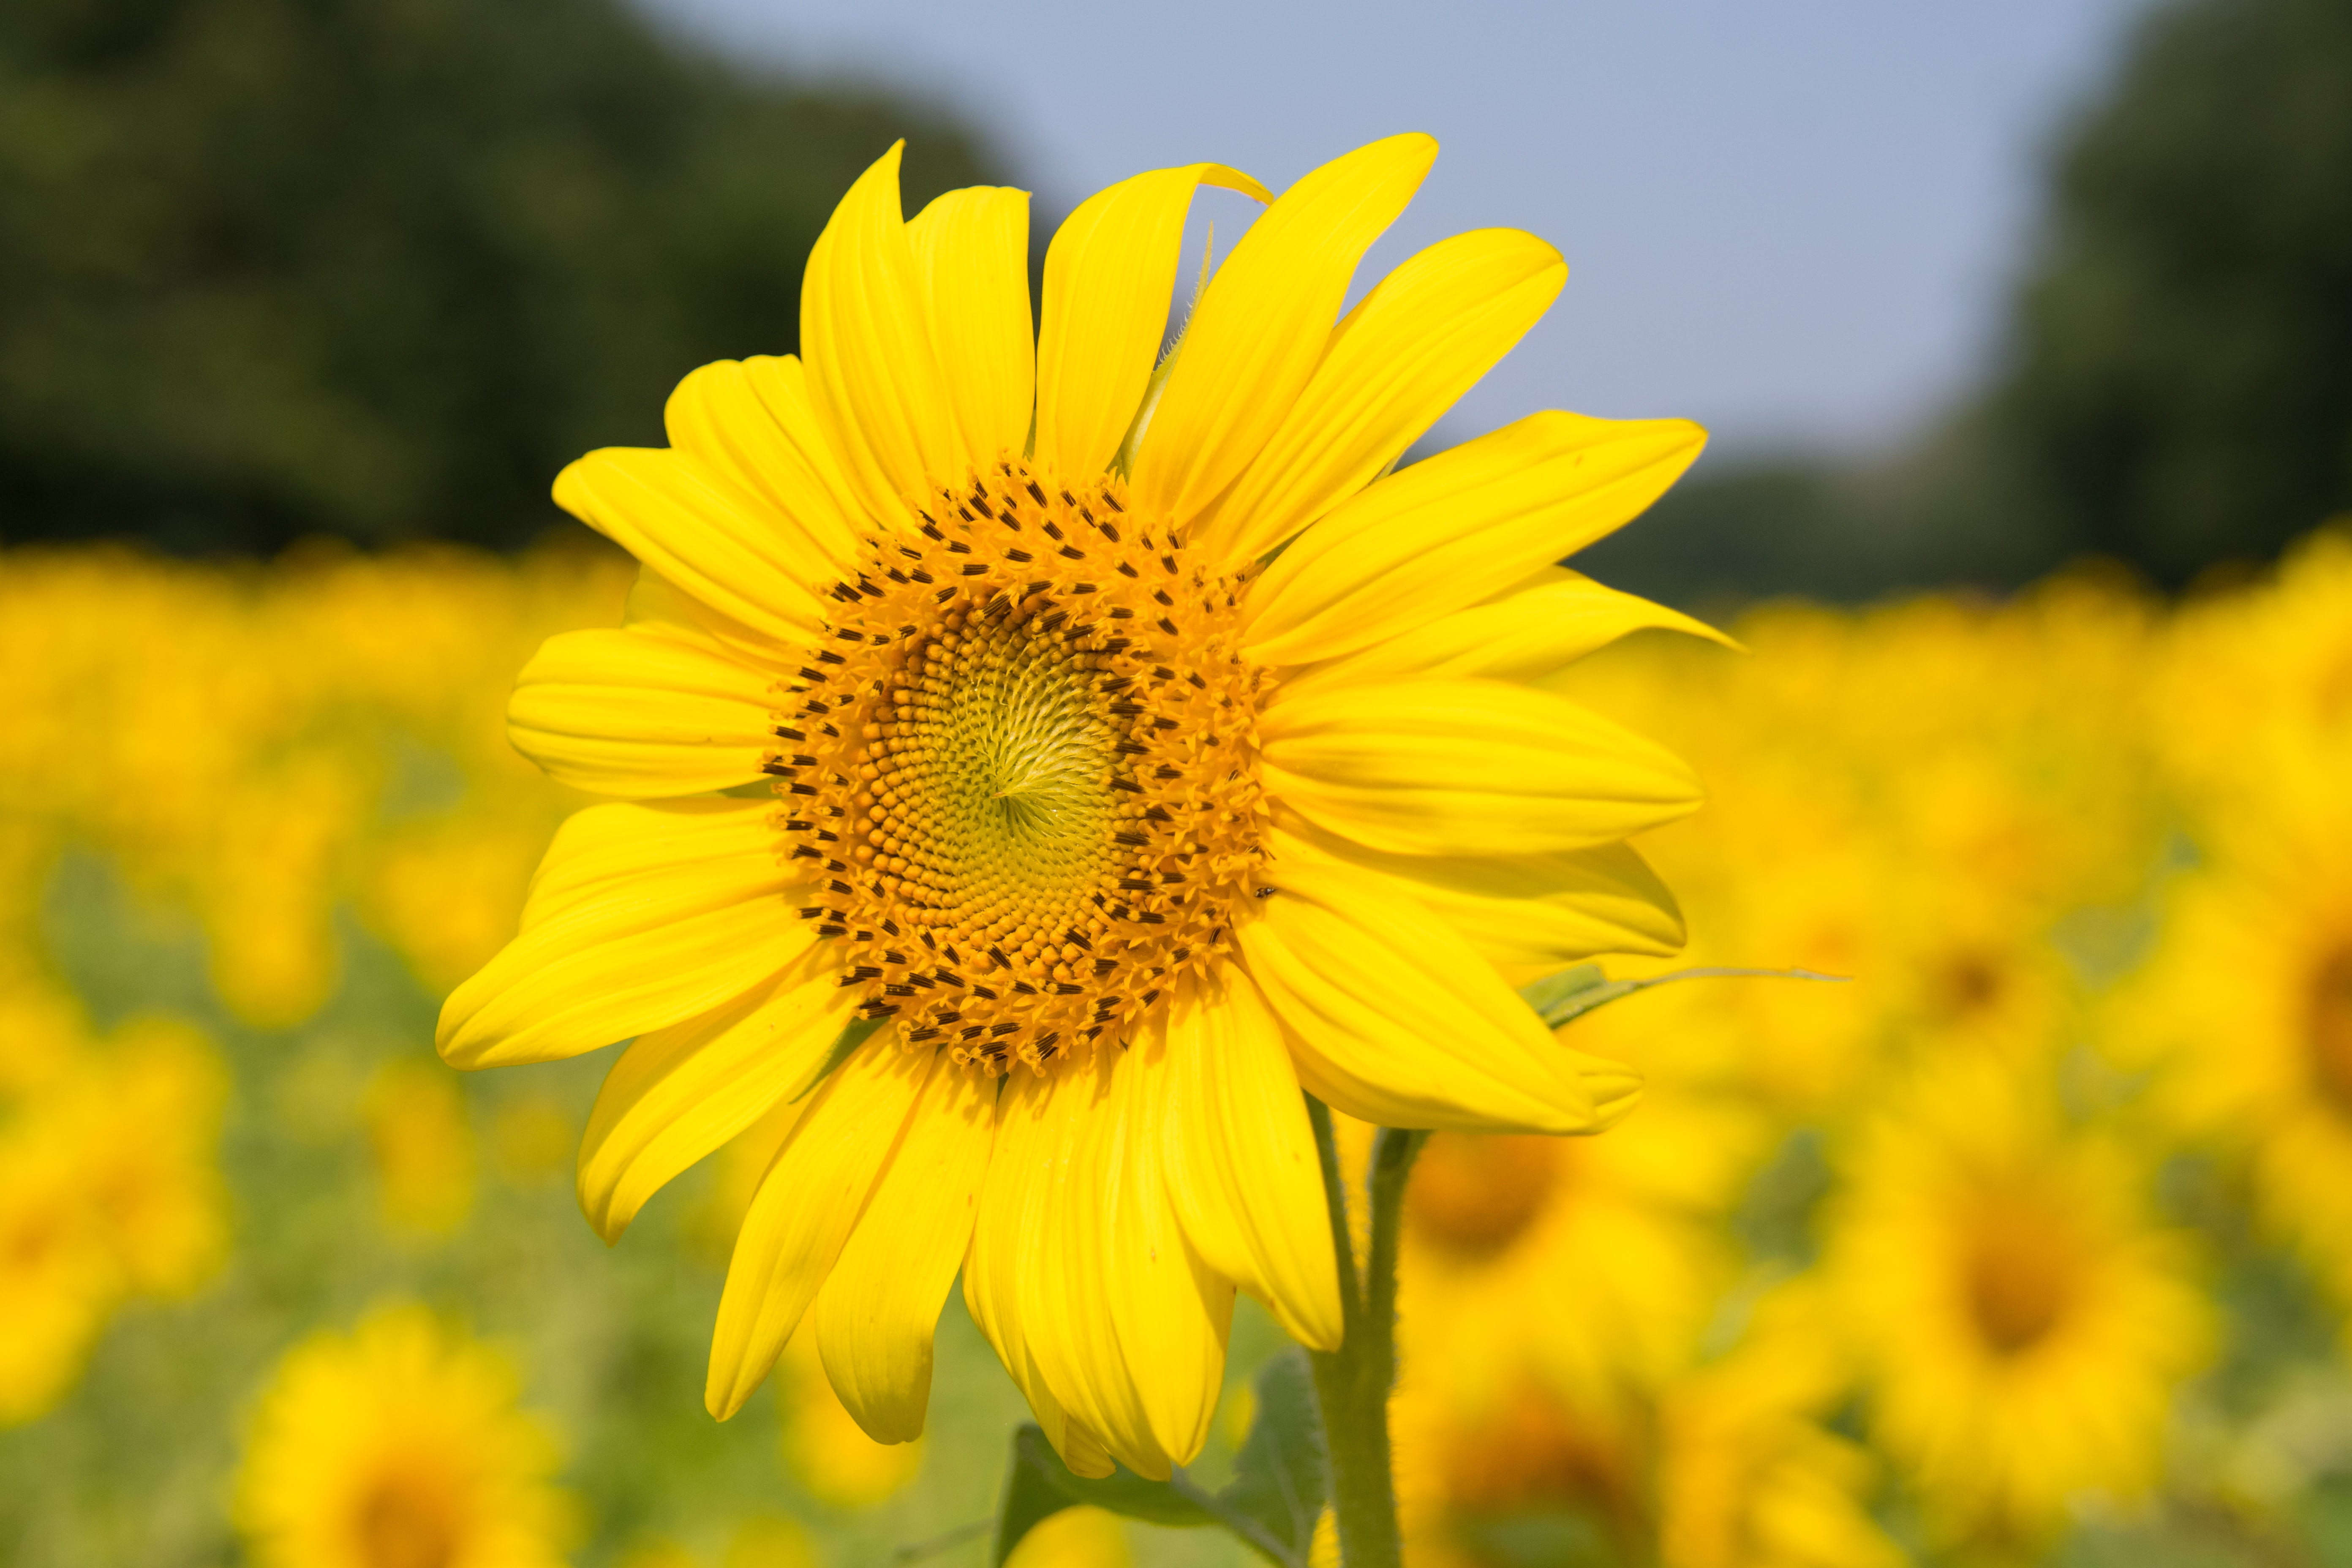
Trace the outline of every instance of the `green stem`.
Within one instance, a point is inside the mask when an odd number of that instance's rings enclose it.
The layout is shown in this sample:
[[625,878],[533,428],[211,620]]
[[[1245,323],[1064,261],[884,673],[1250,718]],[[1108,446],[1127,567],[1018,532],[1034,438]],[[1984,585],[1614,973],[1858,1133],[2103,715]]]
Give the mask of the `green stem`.
[[1393,1483],[1387,1406],[1397,1372],[1394,1343],[1397,1250],[1403,1194],[1411,1167],[1428,1134],[1383,1128],[1377,1137],[1368,1184],[1371,1234],[1363,1275],[1359,1278],[1348,1219],[1345,1179],[1340,1171],[1328,1109],[1310,1096],[1307,1103],[1321,1160],[1339,1280],[1344,1333],[1337,1352],[1309,1352],[1330,1468],[1330,1491],[1344,1568],[1401,1568],[1402,1552]]

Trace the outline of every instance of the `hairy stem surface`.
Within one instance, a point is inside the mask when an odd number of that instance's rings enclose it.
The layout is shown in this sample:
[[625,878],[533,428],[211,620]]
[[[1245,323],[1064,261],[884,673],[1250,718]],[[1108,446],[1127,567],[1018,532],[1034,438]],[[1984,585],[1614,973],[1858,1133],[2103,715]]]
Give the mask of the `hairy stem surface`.
[[1329,1110],[1310,1097],[1307,1104],[1319,1151],[1339,1278],[1345,1338],[1336,1352],[1309,1352],[1330,1465],[1331,1497],[1344,1568],[1401,1568],[1402,1553],[1392,1474],[1387,1402],[1395,1379],[1396,1263],[1403,1194],[1412,1163],[1428,1134],[1384,1128],[1378,1133],[1367,1184],[1370,1224],[1369,1247],[1360,1276],[1349,1223],[1347,1181],[1340,1170]]

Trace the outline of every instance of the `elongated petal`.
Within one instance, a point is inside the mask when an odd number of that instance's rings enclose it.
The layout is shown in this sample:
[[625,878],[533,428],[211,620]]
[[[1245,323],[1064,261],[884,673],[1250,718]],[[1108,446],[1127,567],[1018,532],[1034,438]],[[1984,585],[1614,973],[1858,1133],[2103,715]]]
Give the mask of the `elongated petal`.
[[466,1069],[573,1056],[705,1014],[769,979],[808,948],[814,937],[792,906],[798,881],[779,865],[771,801],[720,798],[596,805],[573,815],[559,830],[526,898],[520,934],[449,996],[441,1013],[437,1042],[443,1059]]
[[564,468],[553,486],[556,503],[625,548],[674,587],[762,636],[791,646],[814,634],[823,619],[814,584],[829,586],[839,574],[801,533],[778,527],[774,514],[750,503],[741,493],[717,481],[690,457],[671,449],[612,447],[593,452]]
[[1436,142],[1415,132],[1378,142],[1328,163],[1300,179],[1258,218],[1208,283],[1137,454],[1131,479],[1140,509],[1187,526],[1255,458],[1292,408],[1323,356],[1355,268],[1366,249],[1405,207],[1435,157]]
[[781,521],[780,526],[797,531],[829,562],[835,575],[846,569],[856,552],[861,510],[807,403],[804,369],[795,356],[762,356],[741,362],[725,361],[702,366],[685,378],[668,399],[664,418],[671,445],[743,493],[761,500]]
[[1034,457],[1040,465],[1074,479],[1090,477],[1108,468],[1137,413],[1166,331],[1186,215],[1197,187],[1214,184],[1267,202],[1272,196],[1251,176],[1216,163],[1197,164],[1142,173],[1094,195],[1063,223],[1047,251],[1038,353]]
[[724,652],[750,668],[794,668],[806,644],[799,639],[781,640],[725,615],[664,579],[656,569],[642,564],[625,603],[622,627],[659,633]]
[[1668,752],[1560,697],[1495,680],[1411,679],[1337,686],[1298,696],[1278,695],[1261,721],[1263,773],[1269,795],[1316,824],[1370,847],[1401,854],[1497,856],[1587,847],[1689,814],[1702,798],[1691,770]]
[[708,1015],[640,1037],[618,1059],[598,1095],[583,1140],[576,1182],[581,1206],[589,1222],[608,1243],[617,1240],[646,1200],[667,1182],[751,1126],[783,1099],[807,1086],[851,1016],[859,993],[839,985],[839,965],[820,950],[810,952],[774,977]]
[[903,1142],[816,1300],[819,1350],[830,1381],[852,1416],[878,1443],[906,1442],[922,1434],[931,1379],[933,1337],[942,1305],[966,1255],[992,1141],[998,1086],[994,1079],[944,1066],[934,1072],[908,1122]]
[[772,745],[768,696],[775,674],[752,668],[711,638],[667,629],[641,627],[564,632],[548,639],[520,675],[509,708],[509,733],[515,746],[563,784],[628,798],[672,796],[726,789],[760,779],[762,759]]
[[757,1389],[816,1296],[900,1144],[909,1117],[940,1057],[901,1048],[895,1029],[885,1029],[866,1043],[825,1079],[766,1173],[743,1222],[730,1262],[715,1329],[706,1393],[706,1406],[719,1419],[730,1418]]
[[802,293],[802,344],[812,410],[870,519],[894,527],[932,483],[955,483],[971,461],[955,422],[931,337],[922,273],[902,217],[898,178],[903,143],[895,145],[851,186],[811,252]]
[[1163,1087],[1159,1095],[1168,1185],[1186,1234],[1207,1265],[1261,1300],[1297,1341],[1318,1350],[1337,1350],[1342,1331],[1334,1254],[1319,1163],[1299,1086],[1276,1019],[1248,975],[1235,967],[1211,984],[1183,991],[1153,1024],[1166,1051]]
[[1096,1164],[1103,1187],[1103,1231],[1070,1260],[1074,1269],[1096,1258],[1104,1274],[1104,1299],[1118,1342],[1118,1366],[1086,1368],[1086,1376],[1132,1381],[1141,1406],[1150,1442],[1112,1453],[1139,1473],[1160,1479],[1171,1465],[1189,1462],[1203,1446],[1221,1387],[1235,1287],[1210,1268],[1189,1241],[1172,1201],[1166,1172],[1165,1103],[1171,1088],[1165,1041],[1106,1054],[1112,1096],[1091,1118]]
[[[1040,1115],[1045,1125],[1032,1150],[1039,1167],[1015,1176],[1035,1185],[1028,1208],[1033,1223],[1017,1278],[1022,1316],[1030,1327],[1030,1355],[1054,1396],[1087,1430],[1098,1435],[1110,1455],[1142,1473],[1165,1475],[1168,1457],[1157,1451],[1144,1400],[1123,1354],[1108,1299],[1104,1242],[1114,1212],[1111,1173],[1106,1167],[1104,1124],[1114,1120],[1112,1063],[1100,1058],[1052,1077]],[[1018,1112],[1009,1102],[1001,1112],[1008,1119]]]
[[[998,1131],[964,1278],[967,1304],[1064,1462],[1079,1475],[1108,1476],[1113,1468],[1097,1415],[1069,1405],[1047,1372],[1048,1353],[1069,1333],[1066,1292],[1061,1288],[1066,1206],[1063,1199],[1074,1151],[1071,1111],[1078,1097],[1058,1090],[1079,1075],[1066,1073],[1049,1079],[1018,1072],[1006,1079],[1000,1101]],[[1085,1270],[1070,1282],[1070,1290],[1097,1290],[1099,1270]]]
[[1028,283],[1028,192],[999,187],[975,187],[945,193],[907,226],[929,307],[929,328],[947,395],[967,451],[980,463],[1022,455],[1030,428],[1034,390],[1035,341]]
[[1201,537],[1203,547],[1223,558],[1249,559],[1264,554],[1378,477],[1521,339],[1556,299],[1568,269],[1554,247],[1519,230],[1494,229],[1459,235],[1428,247],[1392,271],[1341,321],[1313,375],[1266,446],[1214,508]]
[[1349,683],[1416,677],[1486,678],[1517,681],[1537,681],[1632,632],[1646,629],[1670,629],[1736,647],[1736,642],[1704,623],[1639,596],[1611,589],[1576,572],[1554,566],[1538,583],[1518,593],[1454,612],[1403,635],[1286,678],[1283,689],[1293,695]]
[[1407,468],[1363,490],[1296,541],[1253,584],[1244,604],[1246,656],[1261,663],[1297,664],[1335,658],[1410,631],[1513,585],[1620,526],[1649,506],[1697,456],[1705,433],[1681,420],[1612,422],[1548,411]]
[[1294,818],[1277,826],[1267,841],[1276,864],[1336,860],[1391,881],[1391,889],[1421,902],[1510,979],[1530,978],[1601,953],[1670,954],[1682,947],[1685,933],[1678,906],[1668,889],[1630,845],[1616,842],[1581,850],[1486,858],[1382,854]]
[[1300,863],[1272,868],[1278,890],[1238,933],[1245,963],[1284,1025],[1303,1086],[1333,1106],[1370,1122],[1395,1127],[1570,1133],[1596,1131],[1629,1110],[1639,1087],[1630,1069],[1562,1048],[1532,1011],[1457,934],[1419,904],[1345,867]]

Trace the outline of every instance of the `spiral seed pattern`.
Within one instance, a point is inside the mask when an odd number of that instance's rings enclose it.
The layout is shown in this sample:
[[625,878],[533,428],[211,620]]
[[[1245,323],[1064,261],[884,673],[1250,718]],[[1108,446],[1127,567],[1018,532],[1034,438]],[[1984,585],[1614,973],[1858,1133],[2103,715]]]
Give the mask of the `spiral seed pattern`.
[[940,489],[906,535],[870,542],[866,570],[832,590],[835,608],[807,661],[780,685],[770,759],[791,859],[814,862],[814,900],[798,912],[842,949],[842,984],[863,987],[866,1016],[897,1018],[901,1037],[1002,1073],[1017,1061],[1040,1071],[1127,1034],[1181,976],[1229,951],[1235,913],[1258,889],[1266,806],[1257,779],[1256,720],[1269,687],[1237,653],[1241,574],[1213,574],[1192,563],[1173,533],[1129,516],[1122,481],[1108,475],[1078,490],[1009,458],[959,488]]

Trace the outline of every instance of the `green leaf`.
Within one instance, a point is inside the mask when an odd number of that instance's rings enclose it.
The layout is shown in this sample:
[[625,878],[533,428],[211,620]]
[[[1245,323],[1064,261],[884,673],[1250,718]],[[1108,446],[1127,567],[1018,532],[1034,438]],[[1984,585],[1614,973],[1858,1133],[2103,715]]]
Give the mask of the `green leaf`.
[[1272,1357],[1255,1375],[1256,1414],[1235,1463],[1234,1479],[1214,1498],[1221,1514],[1254,1521],[1293,1563],[1305,1563],[1328,1492],[1328,1460],[1309,1366],[1304,1352],[1294,1349]]
[[1554,1007],[1582,993],[1606,985],[1606,977],[1598,964],[1587,963],[1570,968],[1530,983],[1519,991],[1523,998],[1550,1023],[1549,1014]]
[[789,1098],[796,1102],[811,1094],[887,1020],[882,1017],[856,1017],[845,1026],[825,1058],[804,1084]]
[[1107,1479],[1080,1478],[1068,1470],[1035,1424],[1024,1424],[1014,1433],[1012,1466],[1000,1511],[992,1564],[1001,1566],[1029,1531],[1054,1514],[1072,1506],[1091,1505],[1126,1517],[1164,1526],[1189,1528],[1221,1522],[1196,1490],[1170,1482],[1154,1482],[1119,1467]]
[[1598,965],[1584,963],[1538,980],[1520,989],[1520,995],[1540,1015],[1547,1026],[1556,1028],[1583,1014],[1637,992],[1681,981],[1707,978],[1750,978],[1798,980],[1845,984],[1850,977],[1827,974],[1801,968],[1782,970],[1719,966],[1696,967],[1645,978],[1608,982]]

